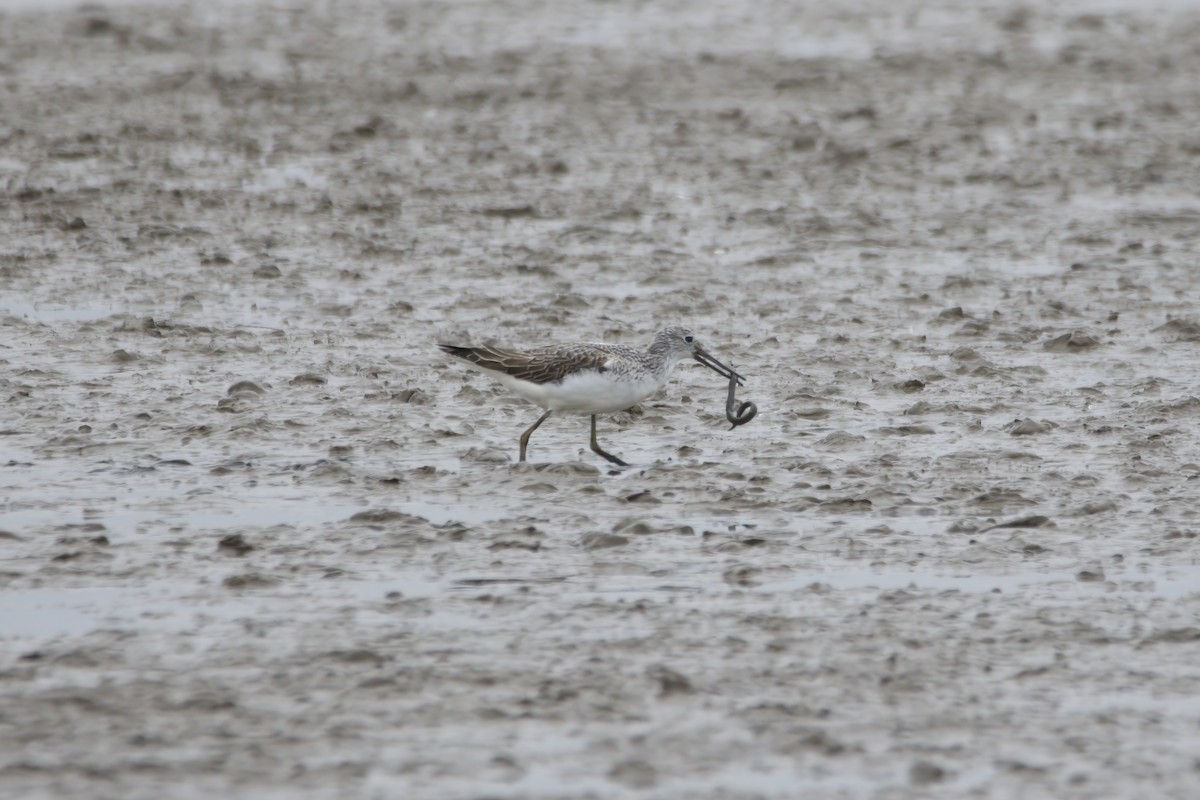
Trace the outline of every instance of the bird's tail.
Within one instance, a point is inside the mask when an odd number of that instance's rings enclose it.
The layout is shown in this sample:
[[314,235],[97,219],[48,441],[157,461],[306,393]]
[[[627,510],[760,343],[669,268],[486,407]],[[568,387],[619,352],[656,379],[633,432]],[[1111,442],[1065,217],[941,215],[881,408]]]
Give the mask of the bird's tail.
[[443,344],[436,345],[443,351],[448,354],[457,357],[470,361],[475,360],[471,357],[475,354],[475,348],[458,346]]

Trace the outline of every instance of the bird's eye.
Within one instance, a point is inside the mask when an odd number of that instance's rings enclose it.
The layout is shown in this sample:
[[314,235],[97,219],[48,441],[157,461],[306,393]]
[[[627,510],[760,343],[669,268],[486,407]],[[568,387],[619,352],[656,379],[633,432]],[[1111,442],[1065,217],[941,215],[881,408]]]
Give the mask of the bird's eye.
[[684,338],[685,343],[690,344],[694,343],[694,336],[692,335],[685,335]]

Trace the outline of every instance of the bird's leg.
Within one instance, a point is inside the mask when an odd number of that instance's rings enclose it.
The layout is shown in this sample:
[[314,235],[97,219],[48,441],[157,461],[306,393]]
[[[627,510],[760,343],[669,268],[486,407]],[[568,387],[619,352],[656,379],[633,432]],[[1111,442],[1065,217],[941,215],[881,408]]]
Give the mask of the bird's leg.
[[538,418],[536,422],[523,432],[520,437],[519,458],[520,463],[526,461],[526,452],[529,438],[534,431],[552,414],[552,410],[548,410],[543,415]]
[[596,415],[591,415],[591,426],[590,449],[610,462],[619,466],[630,466],[628,464],[617,457],[601,449],[597,441],[596,434]]

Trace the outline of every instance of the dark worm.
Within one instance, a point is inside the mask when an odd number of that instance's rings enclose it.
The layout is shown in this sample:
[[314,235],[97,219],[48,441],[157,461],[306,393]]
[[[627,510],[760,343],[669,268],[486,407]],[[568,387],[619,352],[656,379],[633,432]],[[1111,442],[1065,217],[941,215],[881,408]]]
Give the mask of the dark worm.
[[731,430],[752,420],[757,415],[757,406],[752,402],[747,401],[737,404],[735,394],[737,383],[736,374],[731,374],[729,385],[726,408],[726,418],[731,424]]

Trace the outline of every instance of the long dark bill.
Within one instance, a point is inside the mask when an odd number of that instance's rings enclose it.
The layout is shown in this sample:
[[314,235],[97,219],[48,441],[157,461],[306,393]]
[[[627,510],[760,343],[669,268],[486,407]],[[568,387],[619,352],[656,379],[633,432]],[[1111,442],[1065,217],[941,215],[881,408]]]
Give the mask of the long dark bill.
[[722,363],[706,351],[700,348],[696,348],[693,355],[694,359],[699,363],[717,372],[727,379],[734,377],[739,385],[743,385],[744,377],[737,373],[731,368]]

